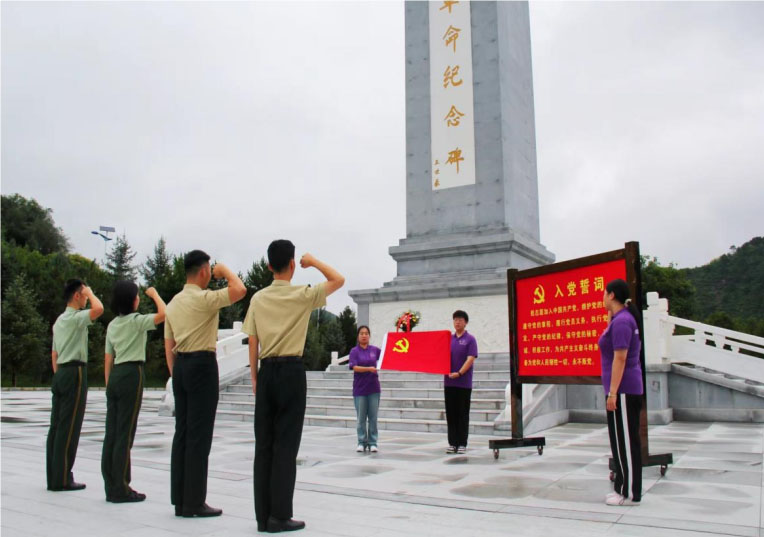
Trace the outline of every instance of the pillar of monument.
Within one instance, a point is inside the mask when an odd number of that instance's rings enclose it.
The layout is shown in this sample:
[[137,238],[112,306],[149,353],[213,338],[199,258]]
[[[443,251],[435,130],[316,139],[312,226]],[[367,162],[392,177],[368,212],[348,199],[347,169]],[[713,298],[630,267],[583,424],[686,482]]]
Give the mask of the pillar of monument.
[[470,314],[469,331],[478,337],[483,352],[507,352],[508,344],[506,268],[524,269],[553,262],[555,257],[540,243],[534,112],[528,4],[524,2],[405,2],[406,82],[406,237],[388,251],[397,263],[397,277],[376,289],[356,290],[349,293],[358,306],[358,324],[369,324],[375,341],[392,329],[394,320],[403,310],[412,309],[422,312],[422,330],[451,328],[451,312],[461,308]]

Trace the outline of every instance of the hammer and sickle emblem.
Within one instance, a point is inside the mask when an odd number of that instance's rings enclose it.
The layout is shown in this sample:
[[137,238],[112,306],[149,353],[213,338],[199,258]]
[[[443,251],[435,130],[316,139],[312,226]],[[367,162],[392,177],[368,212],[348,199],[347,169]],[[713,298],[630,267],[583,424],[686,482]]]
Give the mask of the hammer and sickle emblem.
[[542,285],[540,283],[535,289],[533,293],[534,297],[533,300],[533,304],[539,304],[544,303],[545,299],[545,291]]
[[396,342],[393,348],[393,352],[407,353],[409,350],[409,342],[406,338],[402,338]]

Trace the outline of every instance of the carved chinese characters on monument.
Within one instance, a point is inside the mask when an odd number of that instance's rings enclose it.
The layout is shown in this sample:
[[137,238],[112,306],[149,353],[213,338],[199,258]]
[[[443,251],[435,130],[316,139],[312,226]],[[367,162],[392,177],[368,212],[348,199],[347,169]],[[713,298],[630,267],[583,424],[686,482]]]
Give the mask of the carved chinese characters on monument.
[[626,261],[619,260],[518,280],[516,284],[518,354],[518,375],[523,376],[600,376],[600,365],[599,338],[607,325],[607,313],[602,302],[605,285],[611,280],[617,278],[626,279]]
[[469,1],[442,1],[429,3],[430,27],[430,72],[432,187],[436,190],[466,185],[475,184],[475,161],[473,103],[472,56],[470,5]]

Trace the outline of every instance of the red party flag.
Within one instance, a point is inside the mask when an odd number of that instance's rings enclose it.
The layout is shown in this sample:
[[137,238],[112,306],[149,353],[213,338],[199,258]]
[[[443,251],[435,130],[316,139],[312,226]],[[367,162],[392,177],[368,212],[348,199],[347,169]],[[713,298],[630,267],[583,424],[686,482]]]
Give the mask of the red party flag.
[[451,333],[445,329],[440,331],[406,332],[391,332],[386,335],[382,348],[382,354],[379,364],[379,370],[391,370],[417,372],[444,375],[450,374],[450,351]]

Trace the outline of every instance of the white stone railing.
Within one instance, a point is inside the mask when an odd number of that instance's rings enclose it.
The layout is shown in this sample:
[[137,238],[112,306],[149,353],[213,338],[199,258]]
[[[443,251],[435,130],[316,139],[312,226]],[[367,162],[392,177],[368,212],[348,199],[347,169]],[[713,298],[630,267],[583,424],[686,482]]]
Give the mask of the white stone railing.
[[326,367],[325,371],[330,371],[332,366],[338,366],[347,363],[349,360],[349,355],[344,356],[339,359],[339,353],[336,351],[331,351],[331,360],[330,364]]
[[[657,364],[686,362],[724,373],[764,383],[764,338],[677,317],[668,314],[668,299],[658,297],[658,293],[650,292],[647,296],[648,309],[643,312],[646,364]],[[675,335],[677,327],[693,331],[688,335]],[[751,354],[740,353],[744,350]]]
[[[216,344],[216,350],[219,378],[221,386],[230,381],[232,375],[237,375],[240,369],[247,366],[249,362],[248,346],[245,342],[249,336],[241,331],[242,322],[235,322],[232,329],[222,329],[218,331],[218,340]],[[170,416],[174,415],[174,400],[172,386],[172,376],[167,381],[164,394],[160,403],[159,410],[159,415]]]

